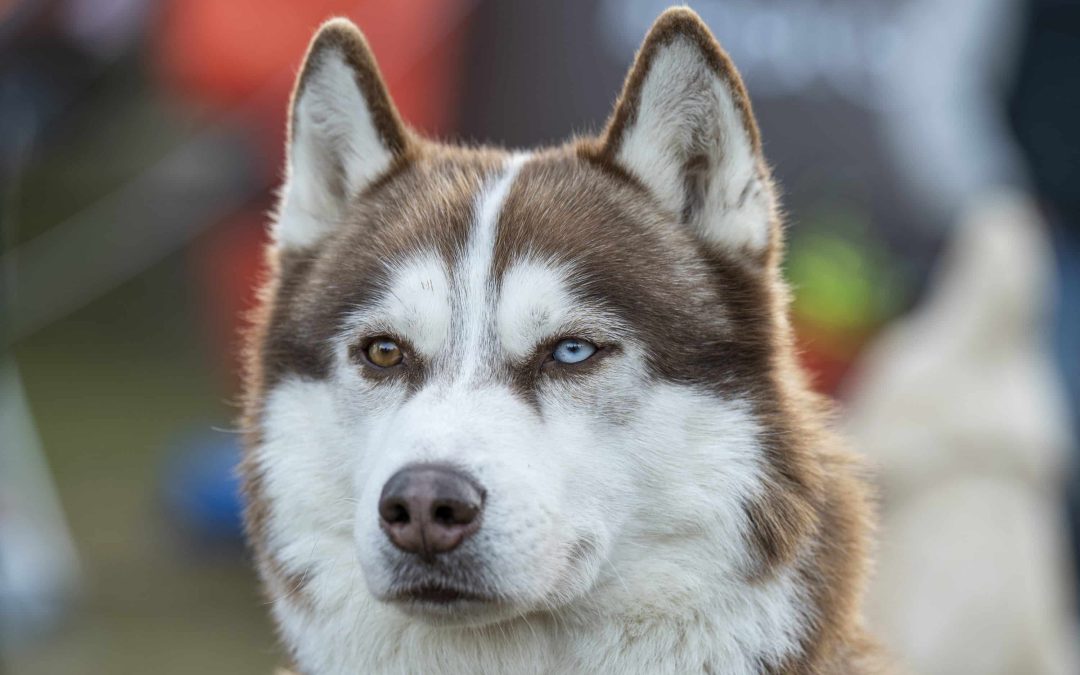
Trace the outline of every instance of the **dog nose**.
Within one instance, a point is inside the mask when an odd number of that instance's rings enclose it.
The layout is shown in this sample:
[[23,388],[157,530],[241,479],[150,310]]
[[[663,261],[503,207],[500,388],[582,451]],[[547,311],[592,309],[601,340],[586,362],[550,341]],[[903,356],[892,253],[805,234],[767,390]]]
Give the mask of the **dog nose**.
[[379,502],[380,525],[392,543],[402,551],[419,555],[430,562],[435,555],[452,551],[479,529],[484,497],[484,492],[472,479],[453,467],[439,464],[418,464],[406,467],[394,474],[384,485]]

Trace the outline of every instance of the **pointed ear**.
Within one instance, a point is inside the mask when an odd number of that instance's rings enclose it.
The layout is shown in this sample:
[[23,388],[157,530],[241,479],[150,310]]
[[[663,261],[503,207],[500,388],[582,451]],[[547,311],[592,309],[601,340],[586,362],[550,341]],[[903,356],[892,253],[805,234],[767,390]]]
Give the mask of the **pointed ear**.
[[332,19],[320,28],[310,46],[292,95],[287,146],[287,172],[278,219],[274,231],[278,245],[285,248],[310,246],[334,229],[342,219],[348,199],[362,190],[408,153],[409,136],[394,107],[364,36],[352,23],[344,19]]
[[764,251],[770,245],[775,202],[768,170],[761,155],[759,135],[747,94],[738,72],[701,19],[690,9],[676,8],[665,11],[655,22],[638,53],[601,141],[603,159],[630,173],[652,192],[660,203],[709,242],[725,247]]

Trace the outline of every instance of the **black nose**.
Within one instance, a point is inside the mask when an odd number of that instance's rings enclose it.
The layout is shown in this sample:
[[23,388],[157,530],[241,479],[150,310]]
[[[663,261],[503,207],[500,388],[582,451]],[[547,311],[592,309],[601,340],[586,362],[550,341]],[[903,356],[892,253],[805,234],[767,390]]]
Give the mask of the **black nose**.
[[379,504],[380,525],[392,543],[403,551],[419,555],[426,560],[432,560],[435,555],[452,551],[479,529],[484,497],[484,492],[473,480],[455,468],[441,464],[417,464],[403,468],[392,476],[383,487]]

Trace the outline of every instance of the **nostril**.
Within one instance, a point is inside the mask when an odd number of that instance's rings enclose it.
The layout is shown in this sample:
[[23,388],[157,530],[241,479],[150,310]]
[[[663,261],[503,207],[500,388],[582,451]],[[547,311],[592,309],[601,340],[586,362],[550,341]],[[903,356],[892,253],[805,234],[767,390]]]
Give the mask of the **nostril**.
[[384,500],[380,505],[379,513],[381,517],[387,524],[396,525],[404,525],[409,523],[411,519],[409,510],[405,503],[401,500],[394,499],[392,500]]
[[448,505],[439,505],[434,508],[433,515],[433,520],[438,523],[445,525],[455,524],[456,520],[453,508]]
[[403,504],[396,504],[391,507],[390,519],[387,520],[392,523],[407,524],[410,520],[410,516],[408,511]]
[[440,500],[435,502],[432,507],[431,516],[433,521],[443,526],[468,525],[474,521],[479,510],[477,506],[467,503],[454,500]]

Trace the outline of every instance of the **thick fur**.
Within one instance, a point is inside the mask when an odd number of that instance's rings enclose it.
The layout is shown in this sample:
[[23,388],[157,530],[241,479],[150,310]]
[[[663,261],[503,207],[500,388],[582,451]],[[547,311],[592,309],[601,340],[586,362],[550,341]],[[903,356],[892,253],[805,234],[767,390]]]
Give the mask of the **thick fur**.
[[[281,635],[297,669],[306,673],[629,673],[880,672],[882,661],[862,628],[859,606],[866,572],[871,511],[858,467],[829,429],[829,406],[810,392],[794,362],[787,316],[788,294],[780,276],[781,234],[774,192],[745,90],[734,67],[696,14],[680,8],[662,14],[646,39],[603,135],[528,154],[447,146],[421,139],[400,124],[362,36],[350,23],[332,20],[315,37],[293,99],[288,176],[270,250],[271,275],[250,339],[246,413],[248,449],[243,467],[249,535]],[[408,463],[449,462],[470,473],[487,491],[482,528],[459,549],[423,565],[393,548],[378,526],[377,499],[386,479]],[[406,353],[405,364],[386,372],[363,362],[365,340],[390,335]],[[576,366],[551,367],[546,355],[568,335],[599,345],[596,356]],[[481,598],[441,606],[407,599],[408,589],[425,583],[467,591]]]

